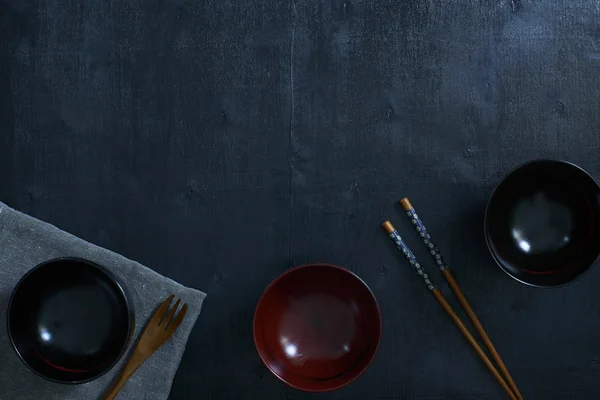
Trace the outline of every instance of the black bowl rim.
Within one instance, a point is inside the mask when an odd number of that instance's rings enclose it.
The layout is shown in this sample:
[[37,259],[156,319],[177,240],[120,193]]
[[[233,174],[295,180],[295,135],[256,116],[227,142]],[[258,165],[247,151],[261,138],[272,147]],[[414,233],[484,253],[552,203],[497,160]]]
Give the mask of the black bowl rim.
[[543,285],[531,283],[518,278],[515,276],[501,264],[492,248],[487,228],[489,208],[491,201],[500,185],[511,175],[520,169],[531,164],[543,162],[549,162],[557,164],[564,164],[573,167],[591,179],[591,180],[600,192],[600,186],[594,177],[581,167],[569,161],[547,158],[541,158],[525,162],[513,168],[501,178],[494,188],[488,199],[484,215],[484,235],[487,247],[495,262],[508,276],[521,283],[532,287],[548,289],[563,287],[577,281],[590,272],[600,259],[600,252],[599,250],[594,261],[581,273],[568,281],[554,285]]
[[[126,290],[114,273],[110,271],[105,267],[92,261],[78,257],[57,257],[45,261],[35,266],[25,273],[17,283],[12,292],[8,304],[6,318],[8,336],[13,349],[19,358],[31,371],[45,379],[52,382],[71,385],[87,383],[97,379],[105,374],[112,369],[123,356],[129,346],[131,340],[133,325],[132,321],[134,319],[131,305]],[[127,324],[128,328],[126,337],[127,339],[117,357],[99,373],[90,378],[79,380],[62,380],[51,378],[34,369],[25,359],[18,350],[13,338],[10,322],[10,318],[13,299],[19,288],[29,275],[41,268],[50,264],[66,261],[72,261],[82,263],[97,269],[108,277],[117,287],[124,300],[126,306]]]

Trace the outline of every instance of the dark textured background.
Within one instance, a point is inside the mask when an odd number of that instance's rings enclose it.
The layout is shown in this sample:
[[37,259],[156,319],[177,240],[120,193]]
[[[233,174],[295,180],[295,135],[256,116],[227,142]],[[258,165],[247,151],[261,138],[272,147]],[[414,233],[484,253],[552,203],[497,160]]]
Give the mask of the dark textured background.
[[[268,282],[292,265],[315,261],[338,263],[359,274],[374,290],[383,312],[383,341],[374,363],[355,384],[334,393],[313,396],[318,399],[501,399],[502,391],[380,229],[380,223],[389,217],[419,256],[426,257],[419,242],[395,202],[404,195],[410,196],[527,399],[591,399],[600,397],[600,268],[565,289],[543,290],[524,287],[499,271],[486,251],[482,235],[482,215],[486,200],[498,178],[517,164],[535,157],[565,157],[600,178],[600,2],[596,0],[399,1],[395,0],[276,1],[270,0],[0,0],[0,199],[14,207],[145,264],[166,276],[209,293],[172,389],[172,399],[299,399],[311,397],[280,384],[261,364],[252,345],[251,324],[255,303]],[[444,282],[428,260],[426,266],[439,283]]]

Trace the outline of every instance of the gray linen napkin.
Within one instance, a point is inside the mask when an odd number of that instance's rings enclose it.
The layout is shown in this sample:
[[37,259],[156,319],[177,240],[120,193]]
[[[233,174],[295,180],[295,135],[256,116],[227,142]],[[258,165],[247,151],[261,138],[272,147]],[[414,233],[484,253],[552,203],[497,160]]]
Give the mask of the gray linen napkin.
[[125,357],[109,372],[95,381],[78,385],[63,385],[50,382],[34,374],[20,361],[11,346],[6,329],[6,308],[12,290],[20,278],[30,269],[39,263],[49,259],[64,256],[75,256],[90,260],[106,267],[118,276],[126,286],[136,314],[134,344],[143,328],[155,309],[168,295],[173,293],[189,305],[188,313],[175,334],[145,363],[140,367],[123,388],[117,400],[164,400],[168,397],[173,379],[185,349],[188,337],[200,313],[205,293],[185,287],[139,264],[107,250],[88,243],[53,226],[16,211],[0,202],[0,400],[49,399],[99,399],[122,368],[132,349],[131,344]]

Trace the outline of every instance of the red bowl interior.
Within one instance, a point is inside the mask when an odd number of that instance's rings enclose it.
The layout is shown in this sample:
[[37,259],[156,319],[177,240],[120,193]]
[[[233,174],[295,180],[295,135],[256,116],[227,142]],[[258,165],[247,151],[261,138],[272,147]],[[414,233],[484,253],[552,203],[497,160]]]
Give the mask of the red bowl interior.
[[381,331],[381,320],[379,308],[374,295],[361,279],[346,269],[337,266],[324,264],[313,264],[294,268],[286,272],[269,285],[260,299],[255,313],[253,331],[256,348],[263,362],[280,380],[297,389],[314,392],[335,390],[346,385],[356,379],[372,361],[379,343]]

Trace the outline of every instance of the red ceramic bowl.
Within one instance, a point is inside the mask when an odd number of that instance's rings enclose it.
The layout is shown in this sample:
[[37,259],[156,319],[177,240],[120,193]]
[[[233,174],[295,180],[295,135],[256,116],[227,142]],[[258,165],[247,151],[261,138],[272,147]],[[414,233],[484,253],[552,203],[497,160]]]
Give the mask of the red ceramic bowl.
[[312,392],[330,391],[343,387],[356,379],[370,364],[377,350],[381,333],[381,317],[377,301],[368,287],[358,276],[341,267],[325,264],[311,264],[290,269],[269,285],[260,299],[254,317],[253,329],[255,345],[262,361],[281,381],[297,389]]

